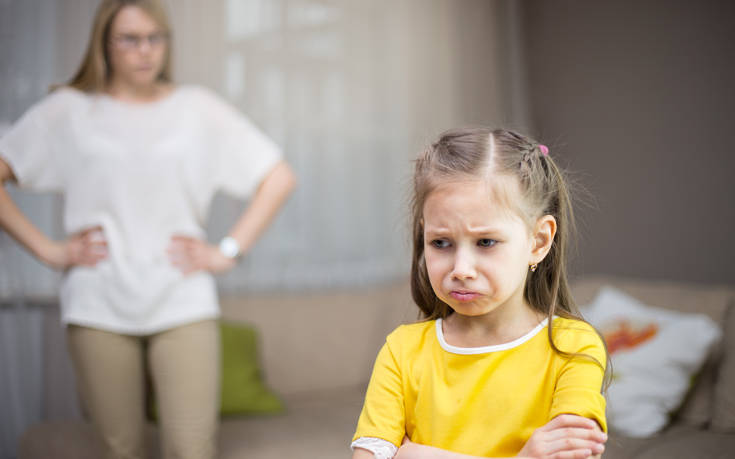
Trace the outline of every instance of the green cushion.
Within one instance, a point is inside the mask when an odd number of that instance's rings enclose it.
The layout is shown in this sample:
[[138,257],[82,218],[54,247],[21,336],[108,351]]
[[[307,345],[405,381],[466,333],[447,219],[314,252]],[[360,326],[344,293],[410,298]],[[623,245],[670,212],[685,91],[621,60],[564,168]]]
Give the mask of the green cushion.
[[[273,414],[282,412],[285,404],[263,383],[261,370],[259,366],[257,348],[257,330],[249,324],[224,321],[220,321],[222,362],[221,369],[221,393],[220,416],[230,416],[252,414]],[[154,394],[149,392],[148,417],[152,420],[157,420],[157,409]]]
[[259,366],[257,348],[257,332],[253,326],[241,323],[222,321],[220,325],[222,348],[221,404],[220,413],[224,415],[255,414],[265,414],[282,412],[284,408],[283,402],[271,391],[266,387],[262,379],[262,373]]

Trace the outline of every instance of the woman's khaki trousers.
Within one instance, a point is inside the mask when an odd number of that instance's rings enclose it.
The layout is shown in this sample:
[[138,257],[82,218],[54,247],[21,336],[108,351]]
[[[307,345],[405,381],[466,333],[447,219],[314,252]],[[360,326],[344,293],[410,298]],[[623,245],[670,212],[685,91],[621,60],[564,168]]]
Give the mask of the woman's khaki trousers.
[[148,457],[145,447],[145,417],[146,375],[149,374],[156,397],[163,457],[167,459],[180,458],[214,458],[216,454],[220,377],[220,348],[219,329],[216,320],[205,320],[146,336],[130,336],[73,325],[67,327],[68,345],[75,368],[80,395],[86,412],[101,435],[107,450],[106,459],[140,459]]

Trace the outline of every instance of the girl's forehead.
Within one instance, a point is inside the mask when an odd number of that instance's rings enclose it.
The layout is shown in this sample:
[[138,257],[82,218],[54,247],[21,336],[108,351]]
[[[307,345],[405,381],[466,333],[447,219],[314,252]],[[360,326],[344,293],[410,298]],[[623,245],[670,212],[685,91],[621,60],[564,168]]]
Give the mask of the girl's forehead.
[[425,219],[437,221],[447,219],[458,219],[480,221],[489,219],[494,220],[520,219],[524,221],[522,210],[522,196],[520,186],[514,178],[500,176],[493,179],[479,179],[475,178],[446,181],[441,182],[430,192],[425,201],[423,212]]

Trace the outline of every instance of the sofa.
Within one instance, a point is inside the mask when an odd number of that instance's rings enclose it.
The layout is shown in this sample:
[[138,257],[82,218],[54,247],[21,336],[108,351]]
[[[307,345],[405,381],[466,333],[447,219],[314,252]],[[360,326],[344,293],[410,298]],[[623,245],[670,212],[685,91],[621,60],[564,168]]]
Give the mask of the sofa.
[[[221,458],[280,459],[286,457],[331,459],[350,457],[349,443],[353,433],[374,359],[387,334],[397,325],[417,319],[417,308],[412,304],[406,282],[375,288],[341,291],[242,296],[224,296],[221,300],[224,319],[252,323],[259,331],[259,353],[265,382],[284,399],[287,408],[284,414],[224,418],[221,423],[219,446]],[[732,286],[709,286],[597,276],[583,278],[574,283],[573,290],[579,303],[589,302],[602,285],[612,285],[651,305],[707,314],[722,328],[723,338],[697,377],[683,404],[663,431],[649,438],[631,438],[612,432],[604,455],[605,459],[640,458],[735,458],[735,428],[728,430],[727,422],[735,423],[735,413],[721,407],[735,406],[735,292]],[[70,367],[64,353],[63,334],[58,326],[58,309],[47,307],[46,353],[55,353],[53,360],[47,358],[45,404],[57,407],[44,421],[31,426],[19,439],[19,458],[102,458],[99,438],[77,412],[65,417],[60,406],[76,404]],[[148,440],[155,455],[158,450],[155,425],[148,425]]]
[[[622,459],[627,458],[654,459],[735,458],[735,286],[696,285],[679,282],[656,281],[605,276],[589,276],[572,283],[575,300],[581,305],[589,304],[604,285],[612,286],[648,305],[678,312],[706,314],[720,329],[722,336],[696,374],[683,402],[671,415],[669,422],[663,430],[651,436],[643,438],[622,435],[612,429],[603,455],[604,459]],[[680,340],[687,341],[687,336],[680,336]]]

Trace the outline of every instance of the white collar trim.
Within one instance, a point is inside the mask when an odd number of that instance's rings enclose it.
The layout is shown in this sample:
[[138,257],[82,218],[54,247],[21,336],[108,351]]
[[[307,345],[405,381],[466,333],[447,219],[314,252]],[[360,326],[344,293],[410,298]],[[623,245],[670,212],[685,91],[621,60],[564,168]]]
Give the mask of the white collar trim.
[[445,341],[442,328],[442,319],[440,318],[435,321],[435,326],[437,338],[442,348],[450,353],[468,355],[481,354],[506,350],[519,346],[532,338],[542,330],[548,324],[548,318],[545,319],[530,331],[524,335],[512,341],[503,344],[475,347],[461,347],[450,345]]

